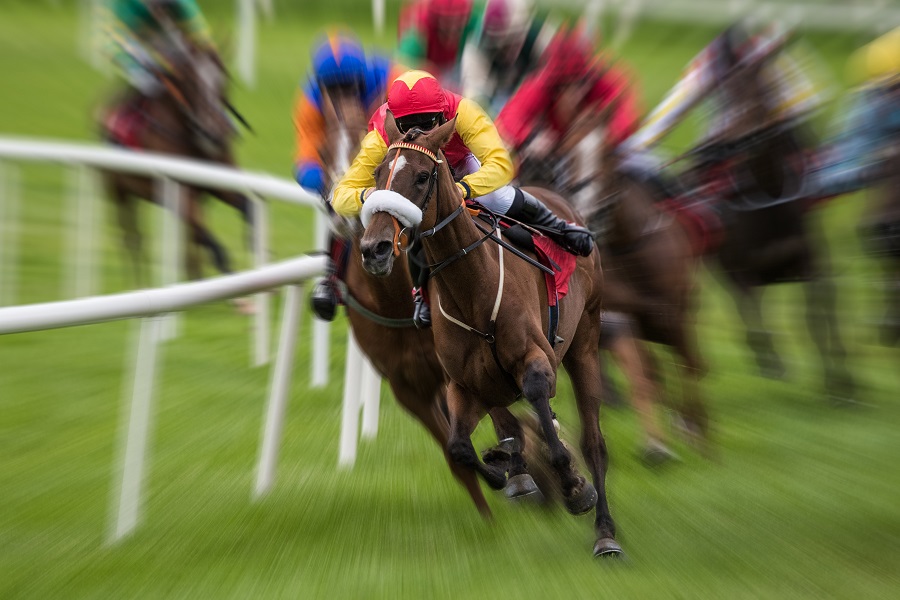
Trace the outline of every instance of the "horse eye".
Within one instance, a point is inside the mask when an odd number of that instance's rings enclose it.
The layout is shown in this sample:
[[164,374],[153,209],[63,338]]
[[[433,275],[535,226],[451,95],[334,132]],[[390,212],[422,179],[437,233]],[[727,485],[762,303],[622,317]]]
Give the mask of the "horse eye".
[[425,184],[428,180],[430,175],[426,172],[420,172],[417,177],[416,179],[416,183],[417,185],[421,185]]

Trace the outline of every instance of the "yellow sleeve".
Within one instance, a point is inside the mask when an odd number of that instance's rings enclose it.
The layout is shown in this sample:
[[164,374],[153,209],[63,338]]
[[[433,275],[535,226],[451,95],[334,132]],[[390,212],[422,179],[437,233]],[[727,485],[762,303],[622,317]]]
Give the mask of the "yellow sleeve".
[[460,102],[457,111],[456,131],[482,165],[478,171],[464,177],[463,181],[469,186],[473,198],[485,195],[510,183],[515,173],[512,160],[493,122],[477,103],[464,97]]
[[387,154],[387,146],[376,130],[370,130],[362,141],[360,150],[341,180],[335,187],[331,205],[340,216],[350,217],[358,215],[362,205],[360,196],[366,189],[375,186],[374,172],[376,168],[384,159]]

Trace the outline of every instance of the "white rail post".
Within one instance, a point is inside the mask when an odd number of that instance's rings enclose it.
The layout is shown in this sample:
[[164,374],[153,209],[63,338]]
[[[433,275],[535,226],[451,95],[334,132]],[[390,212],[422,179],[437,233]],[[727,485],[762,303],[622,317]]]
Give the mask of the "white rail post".
[[63,278],[64,284],[63,297],[74,298],[89,296],[92,292],[92,270],[97,266],[93,251],[95,244],[93,223],[94,219],[95,188],[92,189],[92,176],[88,166],[76,163],[69,171],[67,223],[67,242],[62,248],[64,254],[62,262],[65,270]]
[[0,306],[7,306],[15,304],[17,295],[18,283],[18,260],[20,197],[20,181],[18,167],[0,161]]
[[376,370],[367,357],[363,356],[362,363],[361,383],[362,419],[362,438],[373,439],[377,436],[379,417],[382,377]]
[[[255,296],[254,334],[253,338],[254,348],[253,352],[254,360],[254,366],[260,366],[269,363],[270,345],[270,292],[260,292]],[[266,204],[257,194],[249,194],[251,200],[253,215],[253,233],[254,267],[258,268],[268,264],[268,213]]]
[[[322,387],[328,384],[330,334],[330,323],[314,318],[313,323],[313,354],[311,364],[311,387]],[[326,247],[329,228],[326,215],[322,211],[316,210],[315,247],[331,251]]]
[[119,480],[118,495],[114,496],[112,513],[114,517],[110,535],[111,541],[119,540],[134,529],[139,519],[143,481],[152,415],[152,406],[154,383],[157,376],[158,351],[163,318],[155,316],[141,319],[140,331],[133,363],[132,380],[126,380],[126,396],[124,404],[128,411],[127,421],[123,418],[120,432],[119,459],[121,476]]
[[385,23],[385,0],[372,0],[373,20],[376,33],[380,36],[383,35]]
[[[181,266],[184,258],[182,217],[183,197],[182,189],[179,183],[168,177],[163,177],[156,180],[156,191],[159,205],[163,208],[161,212],[161,258],[160,282],[163,287],[177,284],[181,279]],[[168,340],[177,337],[179,328],[179,317],[176,313],[167,316],[162,338]]]
[[237,0],[238,35],[237,50],[237,70],[245,84],[252,88],[255,84],[255,62],[256,40],[256,13],[255,0]]
[[263,434],[254,495],[258,498],[269,490],[274,482],[284,418],[289,397],[291,380],[299,322],[299,311],[302,295],[302,288],[298,285],[286,286],[286,295],[283,308],[279,347],[271,377],[266,417],[263,429]]
[[339,455],[338,464],[342,467],[349,467],[353,465],[356,459],[359,427],[361,372],[363,355],[362,355],[351,329],[347,337],[347,356],[345,366],[344,389],[342,411],[342,421],[339,446]]

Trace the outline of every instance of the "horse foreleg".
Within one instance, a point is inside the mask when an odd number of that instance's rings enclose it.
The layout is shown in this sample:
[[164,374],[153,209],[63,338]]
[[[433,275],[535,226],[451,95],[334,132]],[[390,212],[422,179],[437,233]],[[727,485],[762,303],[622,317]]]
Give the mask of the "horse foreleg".
[[391,387],[398,402],[424,426],[432,436],[443,451],[448,464],[453,474],[466,489],[477,509],[486,518],[491,517],[491,511],[484,496],[474,472],[470,470],[462,468],[452,460],[447,449],[447,444],[449,437],[449,424],[443,410],[443,395],[439,392],[435,394],[433,401],[429,401],[419,393],[403,385],[391,381]]
[[774,347],[771,333],[765,327],[761,311],[760,294],[757,288],[737,283],[737,287],[730,289],[746,329],[746,340],[754,355],[761,374],[767,378],[780,379],[785,375],[785,367]]
[[194,242],[200,246],[207,248],[210,253],[213,263],[218,270],[224,274],[228,274],[232,272],[229,256],[223,245],[214,237],[212,233],[203,223],[202,210],[198,201],[193,200],[188,203],[189,207],[188,221],[191,229],[191,235]]
[[479,458],[471,442],[471,435],[480,420],[480,416],[475,398],[451,381],[447,390],[447,404],[450,416],[450,435],[447,445],[447,451],[452,460],[459,466],[472,472],[476,472],[482,476],[491,488],[498,490],[503,489],[506,484],[505,469],[483,464]]
[[123,244],[127,251],[132,265],[132,272],[137,288],[144,288],[146,283],[143,271],[144,259],[142,237],[137,220],[137,207],[135,198],[120,190],[115,190],[118,221],[122,231]]
[[596,348],[596,339],[583,333],[592,326],[586,314],[563,361],[572,382],[582,428],[581,441],[582,454],[592,475],[596,498],[595,533],[597,537],[594,548],[594,556],[614,556],[622,553],[621,548],[615,539],[616,527],[611,515],[605,486],[609,460],[607,447],[599,425],[599,418],[602,389],[599,364]]
[[[572,455],[561,441],[554,425],[549,402],[556,380],[556,374],[543,351],[536,347],[524,361],[524,371],[518,381],[523,394],[536,413],[549,451],[550,464],[558,476],[566,507],[569,512],[576,515],[585,513],[595,506],[597,501],[597,491],[577,472]],[[596,359],[596,348],[600,338],[598,333],[590,353]],[[598,370],[596,382],[600,382]],[[600,390],[596,394],[599,403]]]
[[[528,470],[524,456],[526,442],[522,427],[518,419],[505,407],[492,409],[489,413],[500,445],[485,453],[483,457],[486,463],[501,466],[508,471],[508,479],[505,491],[506,496],[511,499],[530,497],[538,501],[543,501],[543,495]],[[530,448],[530,450],[539,452],[540,448]]]
[[822,362],[826,390],[833,399],[844,401],[851,399],[855,389],[854,381],[845,363],[846,353],[840,334],[836,310],[836,289],[831,279],[826,276],[816,278],[805,284],[806,310],[807,328],[819,352]]

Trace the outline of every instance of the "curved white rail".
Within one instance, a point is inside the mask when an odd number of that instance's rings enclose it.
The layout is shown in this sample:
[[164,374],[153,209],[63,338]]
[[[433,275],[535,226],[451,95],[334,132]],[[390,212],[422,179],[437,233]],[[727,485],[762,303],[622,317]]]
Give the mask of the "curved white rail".
[[168,287],[64,301],[0,308],[0,334],[17,333],[59,328],[115,320],[155,315],[178,311],[204,303],[237,297],[294,283],[322,274],[325,269],[325,256],[296,258],[238,274],[223,276],[198,282],[178,284]]

